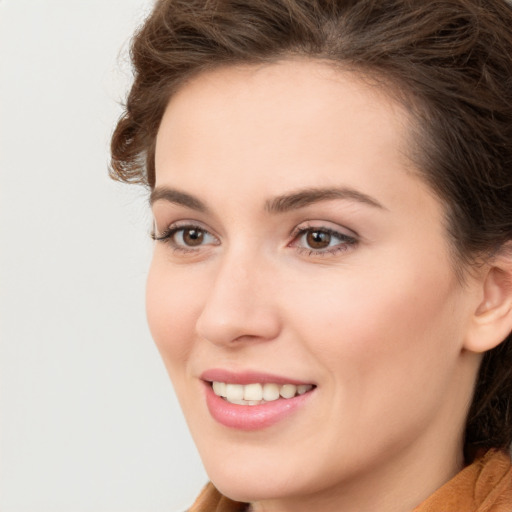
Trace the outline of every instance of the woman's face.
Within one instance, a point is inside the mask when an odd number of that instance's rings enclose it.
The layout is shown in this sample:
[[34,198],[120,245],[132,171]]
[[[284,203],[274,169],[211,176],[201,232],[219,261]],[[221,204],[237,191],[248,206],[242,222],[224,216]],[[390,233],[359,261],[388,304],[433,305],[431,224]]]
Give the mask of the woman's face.
[[377,88],[317,61],[288,61],[260,67],[228,67],[200,75],[183,87],[170,101],[159,130],[156,149],[156,187],[152,195],[156,241],[147,287],[147,309],[150,328],[171,378],[207,471],[219,490],[238,500],[293,504],[296,511],[314,495],[316,504],[349,494],[364,480],[376,492],[398,482],[409,492],[410,479],[428,481],[440,468],[429,468],[437,459],[451,460],[436,478],[450,477],[461,445],[462,429],[477,366],[463,348],[472,308],[471,294],[464,293],[453,271],[441,204],[417,175],[407,157],[408,119],[404,111]]

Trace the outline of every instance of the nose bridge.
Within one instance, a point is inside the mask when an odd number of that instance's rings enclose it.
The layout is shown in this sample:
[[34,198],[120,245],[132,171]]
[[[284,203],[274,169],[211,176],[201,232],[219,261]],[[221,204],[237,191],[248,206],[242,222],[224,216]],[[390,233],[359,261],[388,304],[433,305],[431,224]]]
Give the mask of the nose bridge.
[[227,297],[232,293],[243,293],[244,289],[253,286],[262,281],[261,270],[263,270],[261,265],[257,265],[258,259],[261,263],[261,258],[255,254],[255,250],[247,244],[240,243],[227,249],[219,259],[216,274],[213,280],[212,295],[220,294],[221,297],[224,293]]
[[202,310],[197,322],[197,330],[200,336],[207,339],[216,344],[229,344],[235,340],[250,339],[258,339],[262,340],[271,339],[276,336],[279,329],[279,321],[276,309],[271,298],[271,290],[268,283],[269,269],[261,255],[247,246],[238,246],[228,250],[219,258],[212,283]]
[[237,283],[241,286],[248,286],[251,278],[258,282],[261,278],[258,274],[258,269],[255,264],[257,258],[252,254],[248,248],[238,247],[227,253],[225,258],[221,265],[221,266],[217,281],[222,285],[222,281]]

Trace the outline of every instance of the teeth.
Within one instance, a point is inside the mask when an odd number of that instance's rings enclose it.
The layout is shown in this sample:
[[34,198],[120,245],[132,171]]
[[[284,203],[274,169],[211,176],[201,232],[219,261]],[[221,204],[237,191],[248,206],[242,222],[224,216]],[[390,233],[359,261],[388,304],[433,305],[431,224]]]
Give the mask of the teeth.
[[223,397],[226,397],[226,383],[222,382],[213,382],[213,389],[216,395]]
[[304,394],[308,391],[312,389],[312,386],[310,385],[300,385],[298,386],[297,387],[297,393],[300,395]]
[[280,396],[284,398],[291,398],[296,395],[297,390],[297,386],[290,384],[286,384],[280,387]]
[[277,384],[267,383],[263,385],[263,399],[266,401],[272,401],[278,399],[280,395],[279,391],[279,387]]
[[272,383],[264,383],[266,384],[254,383],[245,385],[220,382],[213,382],[212,386],[214,393],[218,396],[225,398],[228,402],[239,405],[258,405],[267,402],[276,400],[280,398],[288,399],[298,395],[302,395],[314,388],[313,385],[298,385],[288,384],[280,385]]
[[244,386],[244,392],[243,399],[247,401],[261,401],[263,398],[263,388],[261,384],[257,383],[253,384],[249,384]]
[[246,405],[246,402],[243,400],[238,400],[234,399],[236,400],[227,400],[231,403],[238,405]]
[[231,402],[236,401],[243,400],[244,396],[244,387],[243,385],[235,384],[226,384],[226,396],[227,400]]

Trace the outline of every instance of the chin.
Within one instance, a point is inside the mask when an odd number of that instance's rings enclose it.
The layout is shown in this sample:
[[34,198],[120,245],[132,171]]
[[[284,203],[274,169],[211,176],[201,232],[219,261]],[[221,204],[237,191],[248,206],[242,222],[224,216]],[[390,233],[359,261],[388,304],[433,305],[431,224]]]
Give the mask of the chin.
[[[335,483],[329,481],[329,474],[324,474],[322,466],[315,468],[315,461],[308,462],[305,457],[299,457],[296,446],[290,448],[290,452],[276,450],[274,445],[270,450],[263,446],[255,444],[248,449],[233,446],[229,446],[222,457],[207,450],[203,458],[203,462],[209,478],[221,493],[233,500],[243,502],[252,502],[288,498],[301,495],[313,494],[321,488]],[[316,479],[311,479],[311,475],[317,475]],[[320,482],[318,476],[322,477]],[[308,471],[303,470],[308,467]]]
[[275,471],[271,472],[259,470],[247,471],[241,475],[240,471],[235,471],[229,469],[226,471],[217,471],[210,474],[211,480],[215,486],[222,494],[235,501],[247,503],[276,499],[280,499],[293,496],[300,489],[303,493],[306,488],[305,483],[300,481],[298,482],[291,477],[282,475],[279,471]]

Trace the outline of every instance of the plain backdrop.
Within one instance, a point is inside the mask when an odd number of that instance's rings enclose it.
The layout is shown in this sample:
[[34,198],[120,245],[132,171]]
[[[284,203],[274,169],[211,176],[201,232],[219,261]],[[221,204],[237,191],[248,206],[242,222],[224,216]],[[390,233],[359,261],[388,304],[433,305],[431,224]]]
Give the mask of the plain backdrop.
[[121,111],[120,103],[131,79],[126,47],[130,37],[152,5],[148,0],[0,0],[0,335],[0,512],[183,512],[207,480],[181,414],[162,362],[146,328],[144,305],[144,285],[151,252],[149,212],[144,188],[114,183],[107,176],[109,136]]

